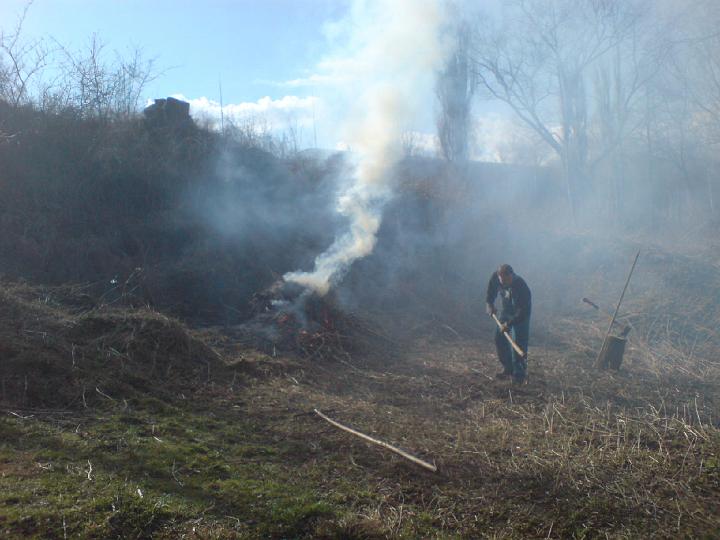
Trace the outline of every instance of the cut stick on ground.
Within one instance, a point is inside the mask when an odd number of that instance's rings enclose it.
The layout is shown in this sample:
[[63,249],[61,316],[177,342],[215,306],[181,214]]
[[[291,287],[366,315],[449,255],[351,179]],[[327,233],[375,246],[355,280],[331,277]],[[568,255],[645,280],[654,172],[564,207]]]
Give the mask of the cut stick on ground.
[[337,422],[328,417],[318,410],[314,408],[314,412],[320,417],[329,423],[338,428],[354,435],[374,444],[378,445],[391,451],[422,467],[433,472],[437,472],[437,467],[433,464],[429,463],[409,454],[398,448],[382,441],[376,439]]

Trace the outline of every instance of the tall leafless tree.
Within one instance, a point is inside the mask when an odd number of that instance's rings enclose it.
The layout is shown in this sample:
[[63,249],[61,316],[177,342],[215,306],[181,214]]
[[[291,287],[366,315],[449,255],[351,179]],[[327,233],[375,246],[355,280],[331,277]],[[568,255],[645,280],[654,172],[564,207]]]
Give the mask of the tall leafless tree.
[[480,86],[487,96],[504,102],[555,151],[561,162],[569,206],[575,220],[584,193],[588,188],[589,132],[592,109],[589,79],[599,60],[610,53],[631,36],[642,13],[640,1],[584,0],[517,0],[506,5],[501,26],[493,30],[477,29],[472,64]]
[[12,29],[7,31],[0,28],[0,98],[15,106],[29,102],[32,84],[39,76],[48,63],[51,52],[42,39],[28,40],[23,34],[23,26],[32,3],[30,0],[25,6]]
[[445,159],[450,162],[461,162],[467,160],[470,145],[471,133],[471,111],[472,101],[475,89],[475,83],[469,57],[471,36],[470,27],[465,23],[461,23],[456,30],[456,47],[449,57],[444,68],[439,75],[436,90],[437,96],[440,103],[440,110],[437,121],[438,137],[442,154]]
[[619,43],[596,63],[592,98],[593,102],[593,121],[594,139],[591,151],[590,169],[594,175],[596,166],[605,164],[609,175],[610,206],[615,219],[622,217],[623,211],[624,190],[626,183],[625,165],[628,148],[642,131],[645,120],[647,89],[652,86],[657,86],[662,78],[661,74],[667,67],[675,47],[674,34],[663,19],[647,15],[641,19],[630,29],[626,39]]
[[714,1],[705,0],[699,2],[691,15],[686,39],[683,44],[683,61],[676,63],[676,73],[678,80],[685,83],[688,97],[694,108],[691,121],[694,131],[701,136],[704,154],[708,163],[706,176],[707,199],[711,213],[717,216],[720,212],[718,201],[720,194],[720,179],[715,172],[720,161],[720,87],[720,5]]

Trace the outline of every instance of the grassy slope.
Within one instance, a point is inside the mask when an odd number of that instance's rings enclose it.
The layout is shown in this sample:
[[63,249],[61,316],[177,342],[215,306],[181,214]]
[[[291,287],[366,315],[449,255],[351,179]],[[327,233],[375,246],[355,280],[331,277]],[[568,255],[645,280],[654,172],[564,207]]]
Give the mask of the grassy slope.
[[192,530],[215,532],[222,537],[240,534],[292,536],[303,530],[305,521],[330,512],[328,505],[316,499],[306,482],[294,482],[282,468],[282,450],[255,433],[263,433],[254,422],[235,418],[214,418],[180,407],[145,408],[142,404],[125,413],[111,412],[95,418],[67,417],[32,421],[27,419],[3,420],[2,428],[6,436],[0,454],[1,526],[5,537],[54,537],[131,538],[152,536],[174,538]]
[[[496,369],[489,322],[474,338],[461,339],[452,328],[436,324],[421,326],[425,338],[367,347],[376,352],[332,362],[267,356],[240,344],[232,329],[192,330],[151,310],[87,309],[74,296],[5,282],[0,297],[0,536],[48,538],[375,538],[668,537],[712,537],[720,528],[717,512],[720,489],[720,367],[717,360],[717,336],[711,327],[692,330],[677,324],[670,297],[659,307],[649,294],[656,285],[649,282],[627,302],[635,328],[621,373],[599,373],[591,367],[604,324],[595,314],[555,322],[558,334],[546,323],[533,341],[530,385],[517,388],[491,379]],[[316,407],[336,419],[438,463],[436,475],[330,427],[311,412]],[[664,258],[658,268],[671,267]]]

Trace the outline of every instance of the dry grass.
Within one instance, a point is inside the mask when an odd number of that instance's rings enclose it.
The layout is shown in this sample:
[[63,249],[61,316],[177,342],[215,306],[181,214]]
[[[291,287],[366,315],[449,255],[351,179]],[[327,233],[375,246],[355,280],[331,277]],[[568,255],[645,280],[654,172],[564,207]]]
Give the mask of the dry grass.
[[3,281],[0,291],[0,350],[4,358],[0,368],[0,403],[31,408],[57,407],[74,409],[90,407],[102,401],[121,401],[164,388],[168,396],[192,389],[200,381],[208,380],[213,368],[222,369],[221,358],[205,342],[177,321],[148,309],[119,309],[103,306],[79,310],[76,302],[66,303],[69,296],[77,300],[68,288],[46,289]]
[[[599,372],[592,367],[603,333],[605,321],[587,310],[545,326],[531,342],[529,384],[517,387],[492,378],[497,369],[490,320],[476,329],[477,337],[469,338],[435,318],[407,320],[406,332],[394,333],[379,314],[358,330],[359,352],[345,350],[343,341],[295,356],[250,348],[237,329],[190,330],[168,318],[141,310],[95,310],[85,314],[61,309],[26,287],[13,292],[7,286],[0,307],[5,325],[3,342],[15,350],[41,351],[45,364],[63,367],[53,377],[72,375],[75,413],[49,406],[29,411],[16,390],[6,412],[43,419],[70,436],[79,414],[118,410],[125,416],[142,412],[141,395],[154,396],[170,407],[178,406],[178,394],[186,391],[195,427],[188,444],[206,437],[217,458],[211,468],[191,464],[181,447],[162,463],[162,488],[139,476],[134,481],[161,497],[189,497],[185,484],[196,478],[191,500],[208,501],[200,530],[214,537],[397,538],[563,538],[712,537],[720,527],[717,512],[720,489],[720,435],[718,431],[720,375],[712,311],[705,311],[703,325],[673,302],[651,302],[642,288],[630,296],[623,320],[634,326],[622,370]],[[311,413],[316,407],[339,421],[438,465],[435,474],[333,428]],[[193,519],[178,514],[160,528],[165,535],[191,531]],[[110,399],[95,392],[87,410],[76,395],[83,382],[97,385]],[[80,372],[72,367],[72,345],[83,352]],[[246,508],[247,497],[268,501],[255,511]],[[270,525],[279,514],[292,523],[281,530]],[[122,394],[134,396],[132,412],[125,411]],[[300,507],[282,493],[303,492]],[[109,391],[97,379],[125,382]],[[209,421],[228,424],[215,435]],[[15,370],[27,368],[18,362],[1,367]],[[237,477],[217,472],[230,466]],[[95,423],[110,432],[98,414]],[[165,431],[151,432],[165,440]]]
[[[717,372],[700,388],[696,378],[685,377],[686,366],[661,371],[631,351],[627,369],[619,373],[598,373],[590,367],[593,357],[566,349],[536,349],[532,354],[531,379],[527,386],[513,387],[490,378],[497,365],[485,341],[421,344],[408,350],[404,361],[383,366],[382,358],[368,359],[351,369],[336,366],[305,366],[255,387],[253,401],[264,405],[257,413],[269,417],[274,430],[299,443],[298,461],[323,460],[336,464],[336,475],[327,489],[341,489],[349,476],[370,484],[375,495],[369,504],[351,496],[349,502],[358,515],[382,523],[391,535],[418,530],[426,518],[436,531],[468,536],[525,537],[611,536],[634,537],[651,533],[656,536],[703,535],[720,525],[712,510],[717,504],[719,434],[712,419],[719,413],[711,397],[718,389]],[[441,471],[437,475],[429,474],[347,435],[330,430],[311,416],[293,416],[316,406],[339,420],[436,463]],[[287,410],[294,415],[277,414]]]

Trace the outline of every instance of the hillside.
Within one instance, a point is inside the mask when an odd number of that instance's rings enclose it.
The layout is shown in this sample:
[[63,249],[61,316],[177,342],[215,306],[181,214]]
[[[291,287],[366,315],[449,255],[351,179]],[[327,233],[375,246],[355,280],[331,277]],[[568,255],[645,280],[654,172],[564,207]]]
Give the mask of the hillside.
[[[373,254],[356,262],[327,296],[319,297],[279,279],[288,271],[309,268],[347,223],[335,210],[335,197],[349,174],[349,156],[275,155],[236,137],[222,137],[189,121],[169,122],[153,117],[105,123],[20,109],[3,110],[3,129],[16,135],[1,142],[0,341],[0,536],[11,538],[565,538],[710,537],[720,528],[716,511],[720,484],[720,372],[717,295],[720,281],[716,223],[670,231],[624,228],[619,224],[568,223],[553,170],[473,164],[464,173],[435,159],[407,158],[393,169],[395,193],[386,205]],[[482,310],[487,279],[500,262],[510,262],[532,287],[534,305],[527,386],[495,380],[494,328]],[[642,253],[618,320],[631,329],[624,364],[619,371],[598,371],[593,365],[632,258]],[[331,426],[313,410],[437,465],[435,474]],[[602,314],[580,302],[584,296],[599,304]]]

